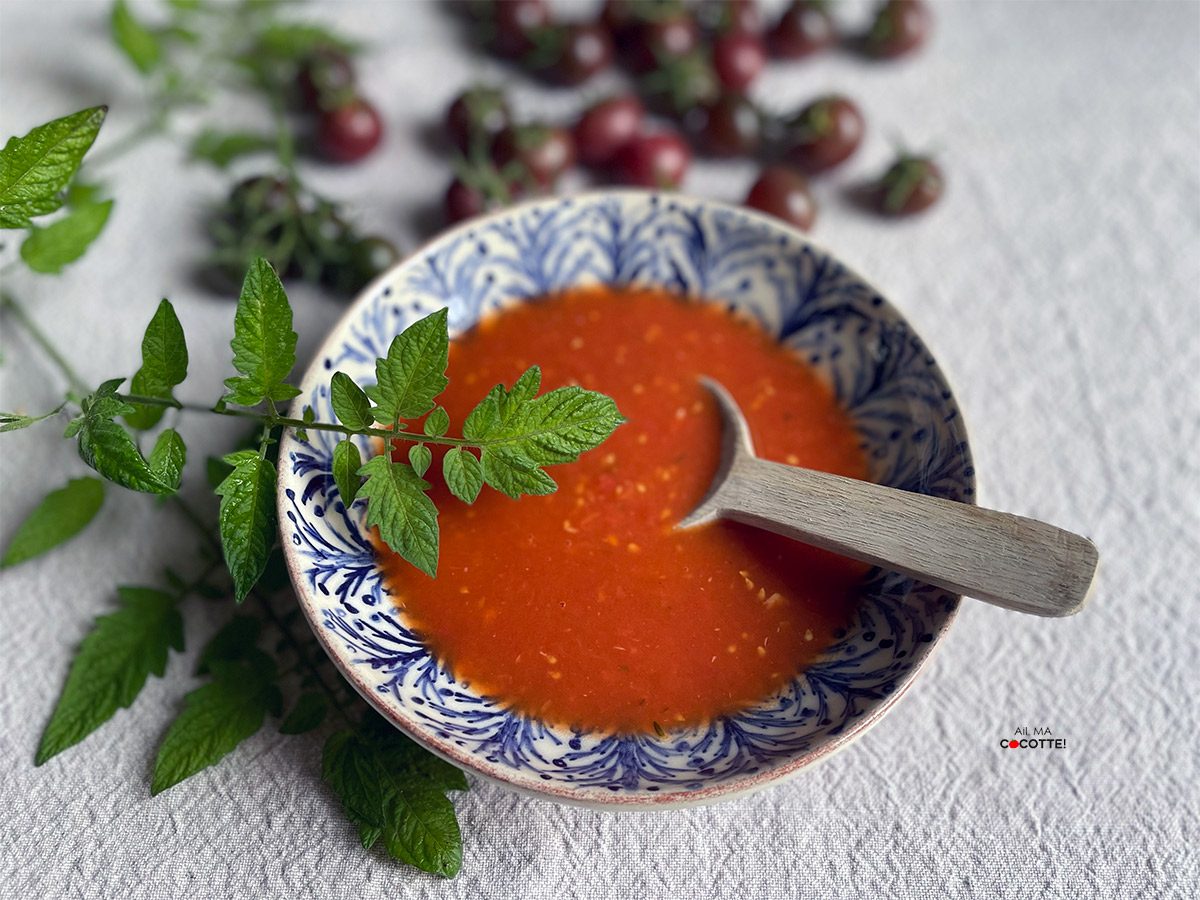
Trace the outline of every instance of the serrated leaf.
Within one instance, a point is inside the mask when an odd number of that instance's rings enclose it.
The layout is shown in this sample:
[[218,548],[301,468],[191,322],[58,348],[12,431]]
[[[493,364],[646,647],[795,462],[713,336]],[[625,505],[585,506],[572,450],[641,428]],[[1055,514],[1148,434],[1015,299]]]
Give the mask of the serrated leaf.
[[440,437],[445,435],[448,429],[450,422],[449,415],[443,407],[437,406],[429,413],[424,422],[423,429],[426,435],[433,437]]
[[485,448],[482,452],[482,469],[484,480],[488,485],[512,498],[516,499],[523,495],[546,495],[556,491],[557,485],[551,476],[518,451],[508,447]]
[[60,193],[76,172],[85,154],[96,138],[108,108],[101,106],[83,110],[38,126],[22,137],[11,137],[0,153],[0,228],[23,228],[30,224],[30,219],[59,209],[63,201]]
[[252,451],[240,451],[224,459],[235,468],[215,490],[221,498],[218,526],[226,564],[234,580],[235,598],[239,603],[245,598],[263,572],[275,537],[274,499],[276,472],[272,463]]
[[[171,303],[163,298],[145,331],[141,344],[142,364],[131,380],[130,393],[173,400],[173,388],[186,380],[189,360],[184,332]],[[165,411],[164,407],[134,403],[135,411],[126,416],[126,422],[132,427],[139,429],[150,428],[160,420]]]
[[169,649],[183,651],[183,625],[174,597],[154,589],[135,587],[118,587],[120,607],[116,612],[98,618],[76,654],[59,700],[39,744],[35,764],[39,766],[61,751],[79,742],[111,717],[118,709],[130,706],[151,674],[163,676]]
[[110,22],[111,31],[115,42],[141,74],[147,74],[154,70],[161,61],[163,54],[162,46],[159,38],[136,18],[130,11],[124,0],[117,0],[113,7]]
[[466,789],[465,777],[385,724],[374,723],[378,717],[368,713],[370,718],[355,729],[338,732],[327,740],[323,755],[323,775],[342,803],[348,817],[358,827],[362,844],[368,848],[381,838],[390,856],[431,873],[451,878],[461,867],[461,835],[451,801],[444,795],[447,790]]
[[359,471],[362,466],[361,453],[352,440],[344,440],[335,446],[332,462],[332,474],[344,506],[348,509],[358,495],[362,482]]
[[300,696],[296,704],[280,725],[279,729],[282,734],[301,734],[315,729],[321,725],[326,717],[328,710],[328,705],[323,695],[317,692],[309,692]]
[[563,387],[535,397],[540,384],[540,370],[533,366],[523,374],[510,391],[497,384],[464,421],[463,437],[480,446],[484,478],[488,484],[512,497],[528,494],[546,494],[556,490],[555,482],[541,467],[575,461],[581,453],[598,446],[624,421],[611,397],[578,387]]
[[213,129],[205,129],[195,139],[190,148],[190,154],[193,159],[208,162],[219,168],[225,168],[234,161],[244,156],[275,149],[276,142],[273,136],[250,132],[226,132]]
[[18,527],[0,562],[0,568],[9,567],[36,557],[71,539],[90,523],[102,506],[104,495],[103,481],[92,476],[70,480],[64,487],[49,493]]
[[470,451],[455,447],[447,451],[443,459],[443,477],[452,495],[469,504],[473,504],[479,495],[484,479],[482,467],[478,458]]
[[368,499],[366,522],[368,527],[378,527],[382,541],[403,558],[432,577],[436,577],[439,538],[436,506],[425,493],[430,487],[429,483],[420,478],[408,464],[392,462],[386,453],[372,458],[359,469],[359,474],[368,478],[358,493]]
[[157,494],[170,494],[175,492],[176,487],[163,481],[142,456],[129,433],[113,419],[133,412],[133,407],[114,395],[115,389],[123,380],[115,379],[106,382],[93,394],[81,401],[81,413],[68,427],[68,437],[75,436],[78,440],[78,451],[82,460],[108,480],[133,490]]
[[45,414],[32,416],[16,413],[0,412],[0,433],[8,432],[22,429],[54,416],[63,409],[66,404],[64,403],[57,408]]
[[428,447],[423,443],[413,444],[408,455],[410,464],[417,475],[423,477],[427,471],[432,461],[432,454]]
[[366,392],[379,408],[382,421],[390,422],[423,415],[433,407],[435,398],[447,387],[448,341],[447,310],[443,308],[415,322],[392,340],[387,356],[376,361],[376,385],[367,388]]
[[157,753],[150,794],[156,795],[217,762],[260,729],[268,712],[277,711],[281,703],[279,691],[273,680],[261,667],[248,662],[214,661],[211,666],[214,680],[187,694],[184,709],[169,728]]
[[285,382],[295,363],[296,332],[292,329],[292,311],[282,284],[277,274],[265,259],[258,257],[252,263],[245,278],[235,314],[235,333],[231,343],[234,367],[242,376],[226,379],[229,401],[244,406],[254,406],[265,400],[284,401],[297,395],[299,390]]
[[169,428],[160,433],[148,459],[148,463],[151,470],[162,484],[170,487],[172,491],[177,491],[182,481],[182,475],[186,462],[186,447],[182,438],[174,429]]
[[74,209],[65,216],[45,227],[32,226],[30,233],[22,243],[20,249],[20,256],[31,270],[44,274],[59,274],[65,266],[75,261],[84,255],[90,245],[101,233],[111,212],[113,201],[108,200],[99,203],[81,206]]
[[340,422],[348,428],[355,431],[362,431],[373,426],[375,421],[371,411],[371,404],[365,392],[345,373],[338,371],[333,376],[330,383],[331,403],[334,412]]
[[217,662],[246,659],[250,651],[256,647],[262,628],[261,620],[250,616],[238,615],[230,619],[209,641],[201,652],[196,668],[196,675],[208,674],[213,664]]

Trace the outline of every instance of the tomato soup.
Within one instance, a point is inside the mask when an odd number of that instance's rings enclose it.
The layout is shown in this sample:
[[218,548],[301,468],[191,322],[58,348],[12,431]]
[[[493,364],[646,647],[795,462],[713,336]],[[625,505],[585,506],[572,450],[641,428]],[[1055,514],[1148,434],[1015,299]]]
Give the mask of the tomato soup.
[[705,373],[728,387],[748,418],[757,452],[766,458],[861,478],[868,472],[852,422],[805,363],[761,330],[717,305],[689,301],[661,291],[596,287],[571,291],[494,314],[451,344],[448,389],[440,399],[457,424],[498,381],[510,385],[531,364],[543,367],[543,390],[574,383],[612,395],[627,420],[606,443],[574,463],[548,469],[560,486],[556,494],[513,500],[486,488],[472,507],[453,498],[441,483],[438,453],[430,470],[441,526],[439,577],[432,580],[395,556],[386,561],[387,584],[394,601],[439,660],[474,691],[554,724],[619,733],[656,732],[698,724],[764,700],[820,654],[853,613],[864,566],[748,526],[719,522],[680,532],[675,526],[703,497],[718,465],[720,422],[714,400],[696,379]]

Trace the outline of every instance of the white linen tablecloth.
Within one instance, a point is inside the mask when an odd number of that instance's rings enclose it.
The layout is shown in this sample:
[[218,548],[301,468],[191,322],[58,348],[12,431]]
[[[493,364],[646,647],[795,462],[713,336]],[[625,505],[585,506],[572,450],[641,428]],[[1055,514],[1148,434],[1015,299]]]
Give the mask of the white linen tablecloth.
[[[354,898],[845,897],[1195,897],[1200,875],[1198,708],[1200,649],[1200,6],[1195,3],[957,3],[938,5],[936,39],[914,60],[867,66],[840,54],[771,70],[757,89],[779,109],[834,87],[861,99],[871,128],[865,147],[845,170],[816,188],[823,208],[814,236],[883,289],[910,318],[947,370],[967,418],[984,502],[1090,534],[1103,552],[1100,586],[1089,609],[1069,621],[1044,621],[969,602],[931,665],[893,713],[842,754],[780,787],[714,807],[648,814],[605,814],[523,799],[479,781],[457,801],[466,843],[461,877],[443,882],[364,851],[319,774],[320,737],[282,737],[269,725],[222,764],[153,799],[147,791],[155,746],[193,681],[194,654],[217,620],[209,606],[187,605],[188,653],[88,741],[35,770],[32,756],[77,644],[95,616],[111,609],[115,583],[156,583],[166,560],[191,569],[195,539],[149,499],[113,489],[97,522],[65,550],[0,574],[0,898],[145,898],[329,896]],[[188,271],[204,249],[199,216],[221,190],[221,176],[184,162],[178,144],[156,140],[104,170],[118,203],[102,239],[59,279],[12,273],[4,282],[95,380],[136,369],[140,331],[161,296],[174,300],[193,350],[187,397],[212,400],[227,370],[233,306],[196,288]],[[361,79],[388,119],[387,146],[359,168],[313,168],[315,182],[350,205],[363,225],[415,246],[449,171],[423,134],[471,76],[499,71],[467,50],[445,10],[414,2],[338,2],[309,9],[373,44]],[[0,133],[6,136],[92,103],[112,104],[100,148],[139,121],[141,85],[107,41],[106,3],[0,2]],[[945,201],[924,218],[896,226],[859,214],[838,196],[841,187],[882,167],[895,139],[940,153],[950,181]],[[0,543],[44,493],[84,469],[52,425],[5,436],[0,444]],[[24,335],[4,322],[0,407],[42,408],[58,397],[57,377]],[[740,200],[753,173],[748,163],[699,166],[687,187],[700,195]],[[342,307],[313,289],[293,291],[304,359]],[[577,100],[509,76],[521,112],[565,116]],[[1060,751],[1001,751],[998,743],[1019,727],[1047,727],[1069,744]],[[194,462],[223,447],[233,429],[183,421]],[[198,503],[211,503],[196,470],[187,487]],[[231,106],[222,118],[245,124],[252,107]]]

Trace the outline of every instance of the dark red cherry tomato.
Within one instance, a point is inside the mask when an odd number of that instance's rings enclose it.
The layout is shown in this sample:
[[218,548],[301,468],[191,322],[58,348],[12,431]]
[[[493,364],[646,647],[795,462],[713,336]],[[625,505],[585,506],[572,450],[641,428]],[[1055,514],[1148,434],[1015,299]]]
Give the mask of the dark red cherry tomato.
[[671,60],[682,57],[696,50],[700,42],[700,33],[695,18],[685,10],[679,9],[671,12],[648,14],[630,28],[620,45],[624,51],[628,64],[635,73],[647,73]]
[[744,95],[735,93],[724,93],[714,102],[689,112],[685,118],[685,124],[689,133],[695,136],[697,145],[708,155],[719,157],[755,156],[763,144],[764,117],[758,107]]
[[585,111],[573,129],[578,159],[587,166],[606,166],[620,150],[637,136],[641,129],[645,116],[645,109],[641,101],[633,94],[614,97],[598,102]]
[[316,134],[318,147],[323,156],[335,162],[356,162],[371,153],[379,144],[383,135],[383,123],[375,107],[363,98],[356,98],[345,105],[323,112],[319,118]]
[[638,12],[639,0],[605,0],[597,21],[609,32],[614,44],[619,44],[628,31],[638,20]]
[[465,154],[470,153],[476,144],[486,151],[496,136],[512,123],[506,96],[502,90],[485,86],[475,86],[466,90],[453,101],[447,110],[445,122],[446,132],[456,147]]
[[781,219],[804,231],[811,229],[816,215],[816,204],[809,190],[807,181],[801,174],[786,166],[772,165],[763,169],[758,179],[749,191],[745,205]]
[[531,125],[514,126],[506,129],[498,135],[492,151],[493,160],[498,168],[507,175],[509,164],[518,163],[530,182],[540,188],[550,188],[560,175],[575,163],[575,146],[571,133],[562,128],[536,123]]
[[638,136],[619,151],[614,160],[615,175],[622,184],[664,189],[675,189],[680,186],[691,164],[691,152],[687,143],[677,133],[664,131]]
[[443,209],[446,221],[450,223],[454,223],[477,216],[488,209],[488,202],[483,192],[477,188],[469,185],[460,178],[455,178],[448,187],[444,196]]
[[868,55],[878,58],[894,58],[910,53],[925,43],[932,28],[932,17],[929,9],[923,0],[888,0],[879,7],[874,21],[862,40],[862,47]]
[[788,125],[792,141],[790,152],[792,159],[808,173],[815,174],[837,166],[853,154],[861,142],[865,126],[861,112],[853,102],[841,95],[828,95],[806,106]]
[[557,34],[550,37],[549,42],[553,44],[553,58],[543,71],[548,79],[558,84],[569,86],[579,85],[610,66],[613,58],[613,43],[608,31],[598,23],[577,23],[564,26]]
[[302,63],[296,77],[296,82],[300,100],[304,108],[312,112],[343,105],[353,96],[356,77],[352,61],[346,54],[331,48],[318,50]]
[[885,173],[880,180],[878,190],[878,208],[885,214],[899,216],[916,214],[930,207],[942,196],[944,189],[944,178],[940,167],[929,157],[901,155]]
[[794,0],[767,34],[768,45],[772,56],[784,59],[795,59],[807,56],[832,45],[837,39],[837,32],[825,0]]
[[749,32],[731,31],[718,37],[712,45],[713,66],[721,83],[726,90],[738,92],[746,90],[762,71],[766,62],[766,49],[761,38]]
[[534,49],[533,33],[551,24],[551,14],[545,0],[499,0],[492,4],[493,13],[494,39],[493,47],[496,53],[507,58],[519,58]]

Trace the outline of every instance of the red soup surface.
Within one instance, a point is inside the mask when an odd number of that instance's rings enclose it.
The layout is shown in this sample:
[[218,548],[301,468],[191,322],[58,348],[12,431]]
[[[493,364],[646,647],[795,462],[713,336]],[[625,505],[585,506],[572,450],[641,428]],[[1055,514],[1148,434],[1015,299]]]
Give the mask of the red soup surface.
[[807,365],[760,329],[718,307],[655,290],[596,287],[571,291],[494,314],[451,344],[448,389],[439,400],[459,424],[493,384],[511,383],[532,363],[543,367],[543,390],[574,383],[612,395],[627,420],[608,441],[573,464],[550,468],[559,492],[514,501],[486,487],[473,507],[454,499],[441,482],[439,453],[430,469],[441,526],[439,577],[432,580],[395,556],[386,561],[387,585],[407,621],[457,678],[517,710],[556,724],[617,733],[656,732],[703,722],[765,700],[824,650],[853,613],[864,566],[747,526],[720,522],[681,532],[673,526],[702,499],[718,464],[720,423],[714,401],[696,380],[705,373],[729,388],[746,415],[760,456],[864,479],[868,470],[851,422]]

